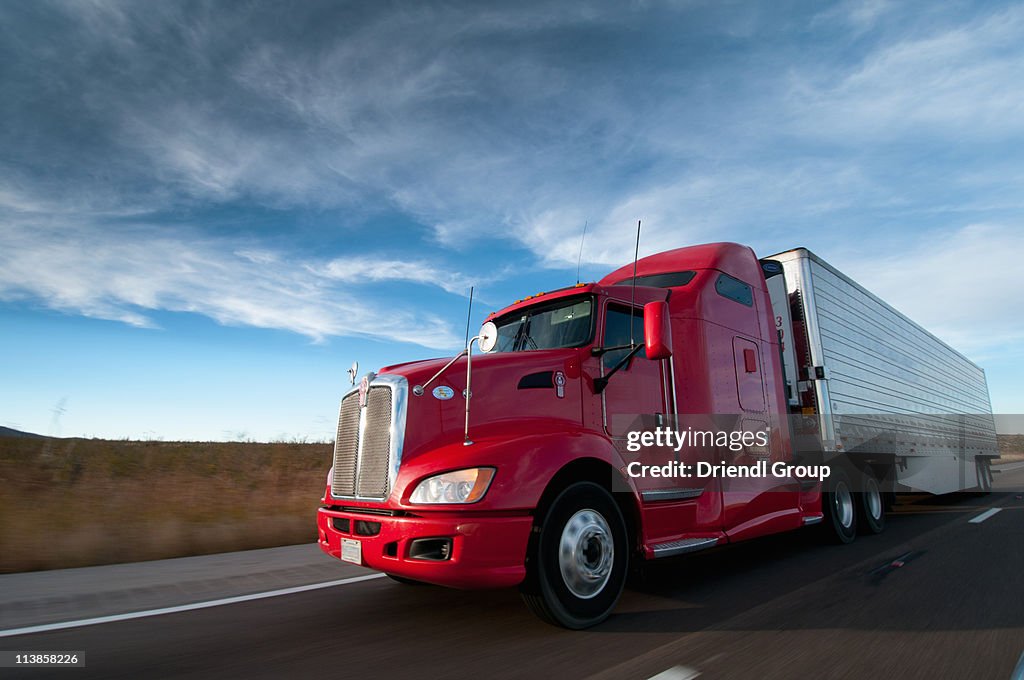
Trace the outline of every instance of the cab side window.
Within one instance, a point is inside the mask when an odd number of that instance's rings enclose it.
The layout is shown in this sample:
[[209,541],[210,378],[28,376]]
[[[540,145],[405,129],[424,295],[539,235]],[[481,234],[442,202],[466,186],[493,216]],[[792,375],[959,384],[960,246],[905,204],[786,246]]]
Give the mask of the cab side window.
[[749,307],[753,307],[753,295],[751,286],[737,279],[726,274],[720,274],[715,285],[717,294]]
[[[631,338],[630,329],[631,315],[627,307],[613,306],[609,305],[606,312],[603,346],[610,347],[627,346],[626,348],[607,352],[602,356],[602,361],[605,371],[611,370],[630,351],[628,347]],[[636,310],[632,315],[633,342],[644,345],[643,310]],[[641,349],[633,358],[646,358],[645,349]],[[628,370],[628,365],[621,370]]]

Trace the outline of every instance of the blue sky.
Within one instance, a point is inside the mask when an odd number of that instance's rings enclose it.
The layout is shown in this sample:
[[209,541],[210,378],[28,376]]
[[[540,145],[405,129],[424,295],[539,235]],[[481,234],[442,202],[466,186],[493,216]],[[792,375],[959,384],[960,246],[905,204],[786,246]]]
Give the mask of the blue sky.
[[515,297],[572,283],[584,223],[583,279],[593,280],[630,259],[636,219],[644,220],[641,254],[717,239],[749,243],[760,255],[806,245],[986,368],[995,411],[1024,414],[1024,266],[1024,87],[1024,8],[1017,3],[853,2],[318,3],[84,2],[0,3],[0,424],[47,434],[168,439],[329,440],[351,361],[369,369],[398,361],[455,353],[464,339],[468,287],[477,286],[473,325]]

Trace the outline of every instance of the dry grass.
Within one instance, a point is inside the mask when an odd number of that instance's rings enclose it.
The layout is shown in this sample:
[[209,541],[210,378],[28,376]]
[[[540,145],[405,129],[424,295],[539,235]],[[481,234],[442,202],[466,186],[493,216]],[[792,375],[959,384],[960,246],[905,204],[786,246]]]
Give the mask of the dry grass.
[[4,480],[0,503],[0,573],[135,561],[292,544],[315,540],[315,513],[330,463],[331,444],[200,443],[0,438],[0,479]]
[[1001,458],[996,462],[1000,464],[1004,463],[1024,461],[1024,435],[999,435],[998,438],[999,449]]
[[[0,573],[137,561],[293,544],[315,540],[315,513],[330,463],[331,444],[196,443],[14,438],[0,437]],[[1024,460],[1024,434],[999,437],[1002,462]]]

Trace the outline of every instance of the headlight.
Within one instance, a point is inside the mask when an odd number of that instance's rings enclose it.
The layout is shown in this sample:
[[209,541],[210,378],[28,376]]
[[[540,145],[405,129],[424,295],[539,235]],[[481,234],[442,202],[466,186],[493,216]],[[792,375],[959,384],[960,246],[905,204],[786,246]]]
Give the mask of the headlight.
[[483,498],[495,473],[495,469],[486,467],[453,471],[430,477],[420,482],[410,496],[410,502],[420,504],[465,504],[474,503]]

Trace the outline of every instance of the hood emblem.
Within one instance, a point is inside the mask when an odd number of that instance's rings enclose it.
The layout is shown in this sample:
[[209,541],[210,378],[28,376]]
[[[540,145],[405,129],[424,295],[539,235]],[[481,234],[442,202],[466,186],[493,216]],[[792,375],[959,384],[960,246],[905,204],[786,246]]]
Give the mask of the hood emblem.
[[451,400],[455,395],[455,391],[450,387],[442,385],[439,385],[432,390],[432,396],[439,400]]
[[358,401],[360,408],[365,408],[367,404],[368,393],[371,382],[375,376],[373,372],[364,375],[359,384],[358,389]]
[[566,378],[563,372],[557,371],[554,375],[553,379],[556,390],[556,396],[559,398],[564,398],[565,394],[565,390]]

